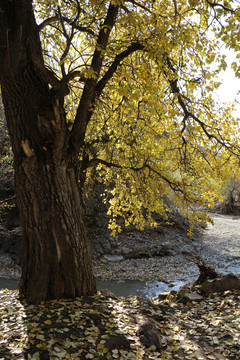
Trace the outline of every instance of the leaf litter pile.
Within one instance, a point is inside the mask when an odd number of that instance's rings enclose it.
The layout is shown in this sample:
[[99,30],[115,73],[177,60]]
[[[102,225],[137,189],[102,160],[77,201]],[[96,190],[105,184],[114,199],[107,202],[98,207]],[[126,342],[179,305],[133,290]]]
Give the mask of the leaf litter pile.
[[36,306],[29,305],[19,298],[18,291],[0,290],[0,360],[21,359],[105,359],[200,359],[219,360],[224,359],[233,360],[240,359],[240,292],[234,290],[219,294],[212,294],[199,303],[195,302],[181,303],[170,294],[166,300],[152,302],[135,297],[124,298],[115,296],[107,291],[98,292],[95,296],[71,300],[49,301]]

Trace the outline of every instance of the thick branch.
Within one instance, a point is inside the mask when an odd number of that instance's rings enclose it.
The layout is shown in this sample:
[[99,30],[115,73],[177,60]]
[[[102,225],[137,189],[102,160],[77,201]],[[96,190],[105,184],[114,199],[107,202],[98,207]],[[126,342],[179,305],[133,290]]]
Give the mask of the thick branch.
[[59,21],[59,15],[55,15],[57,16],[54,16],[44,20],[42,23],[38,25],[38,28],[39,32],[43,30],[46,26],[51,25],[51,24],[56,22]]
[[104,23],[100,29],[94,53],[92,59],[91,68],[93,75],[91,78],[87,79],[77,111],[74,124],[72,130],[70,140],[70,146],[76,154],[80,151],[78,150],[83,146],[87,124],[91,117],[93,109],[93,105],[95,98],[95,92],[96,86],[100,71],[102,67],[104,56],[105,51],[109,40],[110,33],[115,23],[118,14],[119,6],[115,6],[110,3],[106,17]]
[[[71,19],[68,18],[64,16],[61,19],[70,25],[74,27],[73,28],[81,32],[85,32],[91,35],[95,36],[95,35],[94,31],[84,26],[78,25]],[[38,28],[39,32],[41,31],[47,26],[59,21],[60,19],[60,15],[56,15],[54,16],[44,20],[43,22],[38,25]]]
[[80,79],[77,81],[82,82],[86,82],[87,79],[86,78],[82,73],[81,71],[74,71],[70,72],[60,80],[52,70],[48,69],[46,69],[47,73],[47,78],[48,82],[53,88],[58,89],[62,87],[62,86],[66,86],[68,83],[70,81],[78,77]]
[[132,43],[128,48],[121,53],[116,56],[113,62],[108,70],[104,75],[101,80],[97,83],[96,90],[96,94],[98,98],[107,83],[112,77],[116,71],[121,62],[131,54],[136,51],[138,50],[142,50],[144,49],[144,45],[136,42],[137,43]]

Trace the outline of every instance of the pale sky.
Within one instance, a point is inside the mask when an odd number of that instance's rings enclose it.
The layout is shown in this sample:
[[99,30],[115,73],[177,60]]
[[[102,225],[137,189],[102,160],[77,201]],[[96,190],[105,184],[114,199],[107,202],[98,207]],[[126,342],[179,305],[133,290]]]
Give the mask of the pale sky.
[[236,78],[233,69],[231,69],[231,63],[236,60],[239,65],[240,59],[236,59],[236,53],[233,52],[235,51],[226,50],[228,68],[220,74],[219,78],[223,83],[216,92],[221,100],[222,101],[232,101],[236,98],[239,102],[239,104],[237,107],[237,117],[240,117],[240,94],[237,93],[240,92],[240,78]]

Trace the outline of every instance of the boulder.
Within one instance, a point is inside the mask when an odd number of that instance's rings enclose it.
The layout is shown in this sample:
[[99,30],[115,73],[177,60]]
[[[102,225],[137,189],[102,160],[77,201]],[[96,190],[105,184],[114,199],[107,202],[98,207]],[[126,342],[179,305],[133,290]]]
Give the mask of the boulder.
[[217,278],[212,280],[206,280],[202,285],[202,289],[205,293],[222,292],[229,290],[235,289],[239,290],[240,288],[240,280],[236,275],[232,274],[229,274],[221,278]]
[[111,298],[117,300],[118,300],[118,297],[109,290],[107,289],[102,289],[104,290],[100,290],[99,292],[101,295],[102,296],[107,298],[107,299]]
[[153,346],[154,346],[158,349],[161,349],[161,336],[159,331],[157,327],[152,321],[147,320],[139,323],[139,326],[136,334],[138,335],[142,344],[149,348]]

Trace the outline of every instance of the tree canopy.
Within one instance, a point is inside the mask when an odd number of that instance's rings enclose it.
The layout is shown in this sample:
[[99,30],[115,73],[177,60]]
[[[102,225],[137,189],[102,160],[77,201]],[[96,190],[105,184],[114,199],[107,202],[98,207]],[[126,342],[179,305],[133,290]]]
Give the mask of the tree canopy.
[[[124,216],[126,225],[133,224],[141,228],[148,223],[155,224],[151,216],[153,212],[167,214],[164,196],[169,194],[174,200],[193,221],[203,215],[187,212],[192,203],[211,204],[216,196],[220,196],[218,185],[239,170],[235,156],[239,154],[239,122],[232,115],[234,104],[220,104],[213,92],[220,86],[217,75],[226,68],[225,55],[221,50],[224,45],[240,53],[240,12],[239,1],[177,0],[110,0],[33,1],[35,15],[40,34],[46,79],[56,100],[55,109],[63,104],[66,113],[64,134],[60,131],[54,146],[55,156],[63,156],[63,152],[72,152],[79,163],[80,180],[88,184],[92,182],[92,168],[97,169],[97,179],[108,185],[109,213],[111,220],[110,227],[114,234],[119,228],[116,218]],[[48,152],[52,143],[50,125],[57,128],[57,124],[47,124],[45,137],[41,145],[43,151]],[[234,63],[235,76],[240,76],[239,65]],[[143,208],[147,209],[147,216],[143,215]]]

